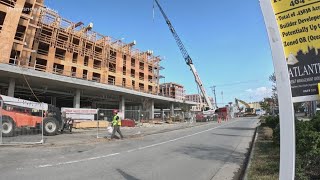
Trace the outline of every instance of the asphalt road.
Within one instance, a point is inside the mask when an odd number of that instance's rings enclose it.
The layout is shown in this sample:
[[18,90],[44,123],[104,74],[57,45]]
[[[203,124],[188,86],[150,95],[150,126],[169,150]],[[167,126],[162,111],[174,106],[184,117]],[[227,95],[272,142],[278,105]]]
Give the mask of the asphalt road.
[[213,123],[205,125],[135,138],[105,142],[67,146],[51,147],[42,146],[38,147],[0,147],[0,179],[4,179],[8,180],[13,179],[43,179],[47,180],[56,179],[75,179],[79,180],[86,179],[120,179],[134,180],[153,179],[162,179],[166,180],[175,179],[193,180],[226,179],[233,179],[238,173],[249,147],[258,120],[254,118],[238,118],[221,124]]

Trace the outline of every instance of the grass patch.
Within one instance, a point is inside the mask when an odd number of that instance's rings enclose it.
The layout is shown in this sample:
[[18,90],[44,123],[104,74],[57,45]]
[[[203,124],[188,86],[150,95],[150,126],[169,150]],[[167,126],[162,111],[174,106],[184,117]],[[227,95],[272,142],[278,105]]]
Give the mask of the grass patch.
[[249,170],[248,177],[249,180],[278,180],[279,178],[279,171],[280,151],[280,147],[276,145],[273,141],[268,138],[265,138],[264,131],[261,125],[258,129],[258,136],[253,154],[253,156]]

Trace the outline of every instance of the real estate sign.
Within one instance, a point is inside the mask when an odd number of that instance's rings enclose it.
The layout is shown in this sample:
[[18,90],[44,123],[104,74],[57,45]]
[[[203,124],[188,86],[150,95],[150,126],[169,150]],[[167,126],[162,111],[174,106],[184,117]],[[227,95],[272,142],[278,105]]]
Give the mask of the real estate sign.
[[280,33],[280,37],[282,41],[285,55],[287,63],[291,86],[292,96],[294,102],[317,100],[319,96],[318,84],[320,81],[320,0],[271,0],[274,12]]

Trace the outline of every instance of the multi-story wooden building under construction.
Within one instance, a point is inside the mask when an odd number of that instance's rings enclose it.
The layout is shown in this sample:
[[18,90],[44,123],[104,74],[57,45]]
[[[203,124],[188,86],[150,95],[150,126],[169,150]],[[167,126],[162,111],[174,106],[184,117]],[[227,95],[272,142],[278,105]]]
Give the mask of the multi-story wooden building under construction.
[[[94,31],[92,23],[86,25],[81,22],[73,22],[62,17],[54,11],[49,9],[44,6],[44,0],[0,0],[0,76],[2,77],[0,81],[0,94],[7,94],[10,96],[27,97],[26,93],[28,88],[33,94],[41,94],[40,99],[46,102],[50,100],[52,104],[70,99],[73,103],[73,107],[91,107],[89,104],[107,97],[114,98],[122,101],[122,106],[124,99],[127,99],[126,103],[130,102],[141,102],[136,99],[146,98],[155,103],[159,103],[164,104],[168,103],[179,102],[179,100],[171,98],[159,96],[159,85],[160,56],[154,56],[151,50],[142,51],[135,48],[135,42],[127,43],[99,33]],[[61,93],[67,97],[57,96]]]

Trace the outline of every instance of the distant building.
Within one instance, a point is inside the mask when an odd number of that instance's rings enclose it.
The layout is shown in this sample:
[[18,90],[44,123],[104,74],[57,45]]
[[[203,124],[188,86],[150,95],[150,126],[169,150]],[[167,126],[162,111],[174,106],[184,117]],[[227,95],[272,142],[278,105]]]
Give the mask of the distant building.
[[[200,103],[196,106],[192,106],[192,109],[190,110],[195,111],[202,111],[203,108],[208,106],[206,102],[205,104],[205,99],[203,98],[202,97],[200,94],[190,94],[192,95],[187,95],[185,96],[186,100],[186,101],[190,101],[198,103]],[[209,97],[209,99],[212,105],[214,105],[214,99],[211,97]]]
[[159,89],[160,95],[165,96],[176,99],[181,100],[185,100],[185,96],[184,91],[185,93],[184,86],[181,85],[176,83],[170,82],[171,83],[166,83],[160,84]]

